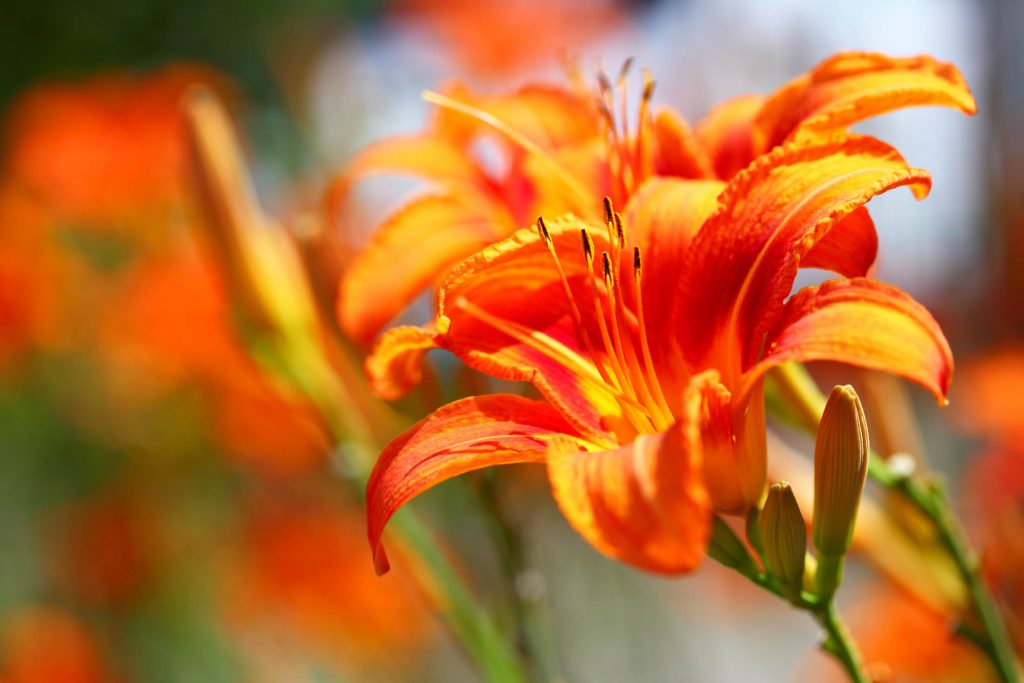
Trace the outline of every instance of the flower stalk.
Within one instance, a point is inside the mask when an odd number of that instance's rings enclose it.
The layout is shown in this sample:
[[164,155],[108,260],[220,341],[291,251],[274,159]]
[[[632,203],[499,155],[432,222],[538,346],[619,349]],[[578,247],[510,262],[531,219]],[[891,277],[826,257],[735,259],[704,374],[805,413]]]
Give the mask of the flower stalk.
[[[723,565],[732,569],[763,589],[781,598],[797,609],[809,613],[826,633],[820,648],[835,659],[853,683],[870,683],[871,679],[864,668],[861,656],[845,625],[838,614],[831,597],[825,599],[807,590],[791,591],[769,572],[762,571],[728,524],[716,515],[712,525],[712,536],[709,545],[709,557]],[[804,559],[808,566],[813,566],[813,557],[808,556]],[[772,562],[765,562],[770,567]]]
[[[868,462],[867,474],[877,484],[900,495],[925,516],[933,526],[940,542],[955,564],[968,594],[968,609],[980,622],[979,630],[971,630],[972,636],[965,639],[977,645],[990,661],[1003,683],[1018,683],[1021,679],[1019,667],[1004,620],[993,596],[983,579],[977,555],[971,546],[962,524],[956,516],[945,489],[934,476],[927,478],[903,475],[894,471],[885,460],[871,452]],[[806,429],[810,429],[815,415],[821,415],[826,399],[803,366],[791,362],[774,373],[773,380],[790,413],[789,417]]]

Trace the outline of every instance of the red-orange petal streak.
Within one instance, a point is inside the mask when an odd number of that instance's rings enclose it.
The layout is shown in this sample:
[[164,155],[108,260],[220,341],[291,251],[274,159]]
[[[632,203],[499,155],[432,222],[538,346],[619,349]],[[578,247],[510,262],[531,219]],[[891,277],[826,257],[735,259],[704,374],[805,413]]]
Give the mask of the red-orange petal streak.
[[726,180],[748,165],[755,155],[753,132],[753,123],[765,100],[764,96],[750,95],[731,99],[713,108],[697,127],[696,133],[699,140],[711,162],[716,177]]
[[409,326],[401,326],[389,329],[380,339],[371,354],[366,360],[365,367],[371,389],[379,396],[387,400],[396,400],[412,389],[422,379],[422,365],[424,356],[430,349],[439,348],[437,334],[432,325],[427,327]]
[[548,404],[514,395],[503,394],[466,398],[444,406],[393,440],[381,454],[371,474],[367,487],[368,536],[377,572],[381,574],[388,570],[389,563],[381,541],[383,530],[391,516],[404,504],[427,489],[458,475],[493,465],[544,461],[549,443],[556,436],[578,439],[572,427]]
[[927,310],[908,295],[895,287],[867,278],[858,279],[829,281],[819,286],[800,290],[786,305],[785,312],[766,340],[766,354],[750,377],[753,378],[770,367],[790,360],[801,361],[829,360],[892,373],[916,382],[931,392],[940,402],[944,402],[952,377],[954,357],[938,324]]
[[653,122],[654,150],[654,171],[657,176],[671,176],[683,178],[715,178],[714,171],[708,154],[695,133],[684,119],[675,110],[665,109],[658,112]]
[[639,436],[631,443],[614,450],[587,452],[565,439],[553,443],[548,459],[549,476],[556,501],[572,527],[597,549],[611,557],[652,572],[675,575],[697,568],[706,547],[710,528],[709,500],[701,472],[701,445],[698,416],[701,410],[701,397],[698,391],[688,391],[684,418],[667,432]]
[[755,151],[762,152],[798,135],[842,130],[854,123],[891,111],[911,106],[931,105],[952,107],[968,114],[976,113],[976,104],[962,75],[956,67],[925,55],[906,58],[892,58],[878,53],[846,52],[828,58],[810,71],[788,83],[772,95],[756,117]]
[[384,325],[394,318],[426,288],[437,281],[457,263],[506,234],[513,227],[484,206],[455,197],[430,195],[413,201],[391,216],[377,229],[372,240],[357,256],[344,276],[338,298],[338,316],[344,330],[353,338],[362,342],[369,342]]
[[[803,258],[833,229],[843,229],[842,221],[877,194],[902,185],[911,185],[919,197],[927,192],[931,181],[926,171],[909,168],[895,150],[879,141],[868,137],[838,135],[829,139],[788,144],[762,157],[732,180],[720,197],[721,210],[709,218],[692,243],[692,260],[680,279],[678,318],[674,328],[685,332],[691,358],[704,358],[715,342],[733,358],[737,352],[743,368],[749,367],[759,354],[762,334],[778,316]],[[822,262],[820,251],[814,265],[835,270],[846,270],[845,258],[835,265]],[[873,241],[874,234],[848,231],[847,236],[865,236]]]

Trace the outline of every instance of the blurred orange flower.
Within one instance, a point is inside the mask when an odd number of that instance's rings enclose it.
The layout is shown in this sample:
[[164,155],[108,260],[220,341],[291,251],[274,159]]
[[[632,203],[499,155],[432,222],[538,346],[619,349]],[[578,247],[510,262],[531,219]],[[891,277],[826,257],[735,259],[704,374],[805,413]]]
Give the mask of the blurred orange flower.
[[[967,681],[978,683],[997,680],[983,655],[968,642],[954,634],[955,624],[951,617],[935,611],[909,594],[887,584],[881,584],[868,591],[849,613],[850,629],[873,680],[879,683],[960,683]],[[807,681],[844,681],[848,678],[830,661],[827,672],[823,657],[819,659]]]
[[961,382],[954,396],[956,409],[953,415],[964,430],[995,440],[1024,443],[1024,405],[1019,401],[1020,389],[1024,384],[1024,348],[1011,346],[988,351],[984,356],[972,360],[966,364]]
[[[340,288],[337,311],[344,330],[356,340],[367,342],[417,296],[461,260],[532,222],[536,216],[570,213],[599,221],[599,201],[605,195],[621,206],[638,193],[650,203],[660,204],[665,179],[698,180],[722,189],[724,181],[779,144],[846,130],[852,123],[902,107],[929,104],[951,106],[971,114],[976,110],[973,98],[957,68],[925,56],[896,59],[877,54],[849,52],[837,54],[767,97],[743,97],[716,107],[694,131],[678,113],[666,108],[651,114],[653,82],[645,73],[636,126],[630,127],[625,69],[615,85],[602,74],[597,92],[585,87],[577,74],[573,88],[531,85],[509,95],[484,96],[457,84],[427,99],[442,106],[425,132],[381,141],[364,150],[336,177],[326,201],[330,214],[337,218],[357,182],[370,175],[383,173],[412,175],[427,181],[430,190],[387,217],[365,249],[354,258]],[[868,217],[863,217],[865,233],[875,235]],[[674,210],[670,200],[661,211]]]
[[0,370],[9,367],[24,351],[41,346],[52,346],[57,340],[59,300],[59,292],[62,285],[62,266],[58,256],[47,242],[46,216],[40,205],[21,189],[0,181]]
[[305,401],[272,384],[249,355],[232,328],[230,303],[216,268],[197,253],[185,251],[157,260],[141,261],[127,276],[118,307],[112,307],[105,327],[103,352],[111,366],[110,375],[136,396],[156,395],[190,382],[198,382],[206,389],[218,441],[229,456],[265,475],[279,477],[306,471],[324,460],[331,447],[327,432],[315,409]]
[[60,509],[57,521],[60,526],[54,556],[57,582],[70,596],[81,602],[99,604],[118,604],[133,600],[146,585],[158,564],[161,541],[153,511],[145,501],[135,499],[115,489],[89,500]]
[[572,0],[515,0],[508,2],[480,2],[476,0],[402,0],[395,4],[393,11],[397,19],[422,25],[433,34],[441,48],[450,52],[462,68],[484,76],[496,77],[548,63],[558,56],[557,51],[571,51],[615,28],[621,28],[627,17],[614,1]]
[[[572,216],[520,232],[460,263],[442,283],[437,319],[425,328],[398,327],[385,334],[367,364],[379,393],[396,396],[417,381],[423,356],[431,348],[447,348],[471,367],[501,379],[532,381],[547,402],[506,395],[467,398],[443,407],[391,443],[380,456],[367,487],[369,534],[379,571],[388,567],[379,538],[391,513],[420,492],[458,474],[496,464],[546,461],[554,496],[571,524],[595,547],[614,558],[654,572],[675,573],[694,569],[706,547],[710,512],[743,513],[760,500],[765,482],[764,372],[785,361],[833,360],[899,374],[924,386],[943,401],[954,362],[946,341],[931,315],[902,291],[863,276],[874,262],[876,241],[864,204],[876,195],[906,184],[920,199],[931,186],[927,172],[909,167],[893,148],[871,138],[841,134],[792,141],[763,156],[725,185],[662,179],[634,196],[620,217],[606,201],[606,230]],[[828,269],[844,277],[789,295],[800,266]]]
[[402,666],[403,660],[395,653],[406,652],[424,642],[431,630],[431,616],[413,584],[401,576],[381,583],[363,559],[365,537],[360,512],[352,506],[325,503],[307,495],[303,503],[281,499],[259,499],[246,515],[239,566],[229,575],[228,592],[230,615],[242,630],[266,623],[279,632],[291,633],[321,658],[341,664]]
[[79,621],[56,609],[45,607],[32,607],[16,612],[4,625],[2,647],[0,658],[0,679],[6,683],[110,683],[115,680],[107,666],[99,643]]
[[6,157],[3,173],[23,184],[52,211],[55,219],[79,227],[106,230],[119,225],[121,220],[167,208],[181,202],[188,178],[184,118],[179,101],[191,85],[199,83],[227,91],[225,79],[210,69],[195,65],[174,65],[140,77],[124,73],[108,73],[85,81],[44,85],[21,96],[12,107],[6,123],[4,146]]

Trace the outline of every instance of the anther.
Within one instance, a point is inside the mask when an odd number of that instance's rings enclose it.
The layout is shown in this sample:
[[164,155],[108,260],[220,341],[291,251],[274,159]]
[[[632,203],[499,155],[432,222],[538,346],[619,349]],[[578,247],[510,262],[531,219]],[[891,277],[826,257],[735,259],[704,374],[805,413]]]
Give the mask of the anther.
[[548,246],[552,246],[552,241],[543,218],[538,216],[536,226],[537,224],[538,231],[542,238]]
[[613,216],[618,240],[619,249],[624,248],[626,243],[625,231],[621,215],[617,212],[613,212]]
[[614,289],[615,282],[611,264],[611,257],[607,251],[602,251],[603,270],[604,278],[606,285],[610,290]]
[[611,199],[607,195],[603,199],[603,204],[605,216],[605,220],[607,224],[612,224],[614,219],[614,211]]
[[581,234],[584,253],[588,266],[592,266],[594,259],[594,248],[592,239],[587,229],[582,227]]
[[640,249],[637,245],[635,248],[634,246],[633,261],[634,274],[637,281],[640,278],[642,269],[641,256]]
[[619,75],[617,80],[620,85],[625,81],[634,62],[634,58],[630,55],[623,63],[620,69]]
[[645,69],[643,72],[643,78],[644,84],[642,98],[643,102],[648,102],[652,100],[656,84],[649,70]]

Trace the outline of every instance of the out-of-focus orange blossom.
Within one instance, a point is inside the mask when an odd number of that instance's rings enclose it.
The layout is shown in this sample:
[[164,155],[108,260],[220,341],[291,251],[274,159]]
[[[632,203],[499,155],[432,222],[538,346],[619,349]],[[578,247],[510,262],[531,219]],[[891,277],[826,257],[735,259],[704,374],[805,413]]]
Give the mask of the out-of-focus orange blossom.
[[67,595],[82,603],[108,605],[123,604],[137,597],[155,571],[160,560],[160,532],[152,506],[144,501],[114,488],[96,497],[59,510],[57,544],[54,553],[55,581]]
[[[851,632],[861,651],[867,669],[877,683],[959,683],[966,681],[982,683],[996,679],[984,657],[968,642],[954,634],[955,624],[951,617],[935,611],[906,593],[886,584],[880,584],[872,588],[864,589],[864,593],[848,611]],[[847,680],[838,668],[820,661],[812,669],[813,673],[805,678],[809,681],[842,681]]]
[[108,666],[107,659],[99,642],[80,621],[57,609],[46,607],[29,607],[15,613],[4,623],[0,657],[0,680],[4,683],[111,683],[116,680]]
[[397,19],[421,24],[435,37],[444,50],[450,54],[463,70],[485,77],[496,78],[552,62],[559,52],[572,52],[615,28],[620,29],[629,18],[614,1],[566,0],[514,0],[510,2],[481,2],[477,0],[400,0],[392,10]]
[[395,652],[413,652],[430,634],[433,626],[424,600],[407,577],[380,581],[365,557],[365,531],[360,510],[350,505],[313,500],[308,495],[305,500],[260,499],[246,512],[238,565],[229,574],[227,595],[229,616],[241,630],[267,621],[293,634],[323,660],[360,665],[368,664],[401,666],[413,660],[396,657]]
[[125,285],[121,305],[111,309],[104,335],[103,352],[111,363],[111,373],[126,382],[125,376],[136,377],[143,392],[164,384],[165,389],[195,381],[205,387],[217,439],[226,453],[238,462],[269,476],[284,476],[306,470],[323,460],[330,448],[329,439],[313,408],[298,398],[285,395],[263,375],[232,329],[230,305],[219,274],[209,262],[195,253],[184,252],[159,261],[139,263]]
[[56,220],[103,231],[119,227],[118,218],[160,211],[181,202],[186,175],[187,156],[183,141],[185,132],[180,100],[188,88],[198,83],[226,90],[226,80],[211,69],[196,65],[181,65],[138,76],[125,73],[107,73],[82,82],[45,85],[24,94],[13,106],[6,122],[4,174],[15,178],[46,204]]

